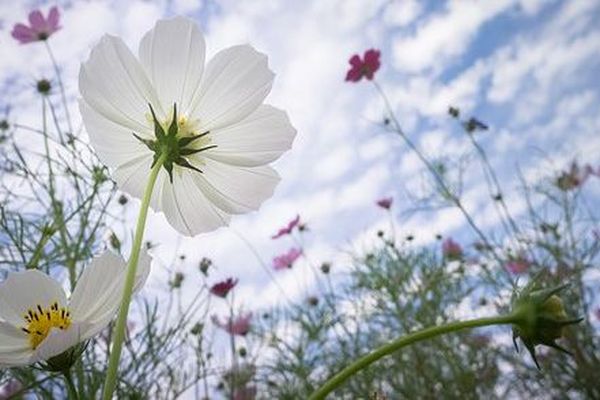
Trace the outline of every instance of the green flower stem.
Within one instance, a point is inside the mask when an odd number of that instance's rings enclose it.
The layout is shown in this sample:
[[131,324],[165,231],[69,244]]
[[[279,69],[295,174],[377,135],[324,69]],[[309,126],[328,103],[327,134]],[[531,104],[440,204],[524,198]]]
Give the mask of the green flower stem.
[[136,229],[130,257],[127,268],[127,275],[117,322],[113,332],[114,341],[110,355],[105,381],[103,395],[103,400],[111,400],[116,384],[120,357],[125,336],[125,331],[129,307],[131,300],[139,257],[149,205],[158,174],[165,160],[165,156],[161,156],[151,169],[150,175],[144,192],[138,217]]
[[439,326],[430,327],[401,337],[376,349],[370,353],[360,358],[352,363],[339,373],[331,378],[310,396],[309,400],[323,400],[329,394],[341,385],[347,379],[381,358],[390,354],[406,346],[441,335],[465,329],[494,325],[514,324],[522,320],[521,313],[514,313],[509,315],[454,322]]
[[76,388],[74,384],[69,370],[63,372],[63,376],[65,380],[67,388],[68,395],[68,399],[71,400],[79,400],[79,396],[77,392]]

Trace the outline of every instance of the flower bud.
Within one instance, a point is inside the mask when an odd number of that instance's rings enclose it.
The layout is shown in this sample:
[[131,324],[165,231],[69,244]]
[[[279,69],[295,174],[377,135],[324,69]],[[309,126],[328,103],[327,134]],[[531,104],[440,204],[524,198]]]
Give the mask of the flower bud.
[[557,294],[569,286],[567,284],[548,289],[538,289],[536,283],[535,277],[520,293],[513,297],[513,312],[520,317],[520,321],[513,325],[513,342],[518,352],[516,339],[520,338],[531,355],[538,369],[540,369],[535,353],[535,346],[540,345],[548,346],[570,355],[571,353],[557,344],[556,340],[564,336],[564,327],[582,322],[583,318],[569,318],[566,313],[562,299]]
[[36,82],[36,89],[40,94],[44,95],[48,95],[50,92],[52,88],[50,81],[46,79],[40,79],[40,80]]

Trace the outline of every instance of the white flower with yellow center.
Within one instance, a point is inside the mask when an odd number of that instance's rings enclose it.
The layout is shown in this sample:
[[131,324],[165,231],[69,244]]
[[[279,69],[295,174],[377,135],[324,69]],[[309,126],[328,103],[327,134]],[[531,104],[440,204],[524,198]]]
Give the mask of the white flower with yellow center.
[[[72,294],[68,300],[64,290],[56,280],[37,270],[10,273],[7,279],[0,284],[0,367],[24,366],[52,358],[93,337],[106,327],[115,315],[120,305],[125,279],[126,269],[123,259],[107,252],[93,260],[80,277]],[[135,287],[140,288],[148,276],[150,265],[150,258],[142,252],[137,275]]]
[[81,95],[80,108],[85,126],[101,160],[114,171],[113,175],[120,189],[141,199],[152,166],[161,160],[163,167],[159,173],[150,203],[155,210],[164,212],[170,224],[185,235],[193,235],[215,229],[228,223],[230,216],[258,209],[262,202],[271,196],[279,179],[278,174],[268,165],[290,148],[296,133],[284,112],[263,103],[271,88],[274,75],[267,65],[267,57],[247,45],[234,46],[218,52],[205,66],[205,44],[203,36],[196,24],[182,17],[159,21],[141,40],[138,60],[119,38],[107,35],[95,46],[88,61],[81,66],[79,81]]

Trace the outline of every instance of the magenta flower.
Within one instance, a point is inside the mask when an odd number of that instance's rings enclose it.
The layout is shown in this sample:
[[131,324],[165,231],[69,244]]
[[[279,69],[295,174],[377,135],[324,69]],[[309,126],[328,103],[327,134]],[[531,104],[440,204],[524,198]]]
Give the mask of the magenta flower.
[[23,390],[23,386],[20,381],[15,379],[11,379],[0,388],[0,400],[11,399]]
[[388,197],[386,198],[382,198],[380,199],[376,202],[377,206],[378,206],[384,209],[389,210],[391,207],[393,203],[393,199],[392,197]]
[[346,77],[345,81],[358,82],[364,77],[369,80],[372,80],[375,72],[380,68],[380,50],[371,49],[366,51],[365,52],[362,60],[358,54],[353,55],[349,60],[351,67],[348,71]]
[[233,396],[233,400],[253,400],[256,398],[257,394],[257,388],[253,386],[244,386],[239,388],[235,389]]
[[270,238],[275,239],[277,239],[283,236],[291,234],[294,228],[295,228],[299,225],[300,221],[300,217],[298,214],[296,217],[287,224],[287,226],[280,228],[278,232]]
[[49,12],[47,18],[43,16],[42,12],[38,10],[31,11],[28,17],[29,22],[29,26],[18,22],[14,27],[11,33],[12,37],[22,44],[25,44],[37,41],[44,41],[61,28],[59,25],[59,18],[60,16],[57,7],[52,7]]
[[456,242],[451,238],[447,238],[442,244],[442,252],[444,256],[449,260],[458,260],[462,259],[463,253],[462,247]]
[[212,316],[211,319],[213,323],[231,335],[236,335],[245,336],[250,330],[251,321],[252,317],[252,313],[248,313],[246,314],[232,319],[230,318],[227,322],[223,322],[215,315]]
[[210,289],[210,293],[221,298],[225,298],[231,290],[235,287],[239,280],[236,279],[229,278],[225,280],[217,283],[213,285]]
[[275,270],[280,270],[293,267],[294,262],[303,254],[302,249],[298,248],[291,248],[288,252],[278,256],[273,259],[273,266]]
[[507,263],[506,263],[505,267],[510,273],[515,274],[521,274],[527,271],[531,264],[527,259],[522,256],[517,257],[517,258],[512,260]]

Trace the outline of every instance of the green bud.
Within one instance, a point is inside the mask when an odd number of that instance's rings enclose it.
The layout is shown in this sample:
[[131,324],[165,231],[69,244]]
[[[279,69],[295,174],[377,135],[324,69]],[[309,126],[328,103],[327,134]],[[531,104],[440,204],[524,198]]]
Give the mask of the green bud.
[[540,369],[535,353],[535,347],[539,345],[548,346],[570,355],[572,354],[555,342],[564,336],[565,327],[581,322],[584,318],[569,318],[566,313],[563,302],[557,294],[567,288],[568,284],[561,285],[550,289],[537,289],[537,276],[519,293],[515,294],[512,302],[513,312],[521,317],[518,323],[513,324],[513,341],[516,349],[519,350],[516,339],[520,338],[532,357],[538,369]]
[[86,344],[81,343],[62,353],[47,360],[42,365],[42,369],[51,372],[64,372],[69,370],[77,361],[85,350]]
[[47,95],[50,93],[51,89],[51,84],[49,80],[46,79],[42,79],[36,82],[36,89],[39,93],[43,95]]

